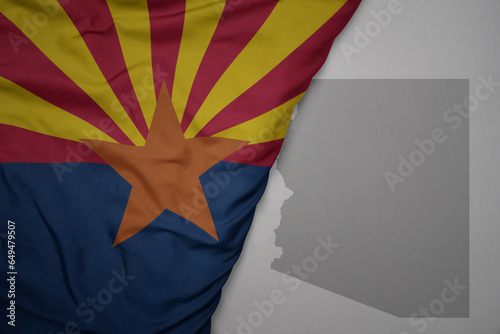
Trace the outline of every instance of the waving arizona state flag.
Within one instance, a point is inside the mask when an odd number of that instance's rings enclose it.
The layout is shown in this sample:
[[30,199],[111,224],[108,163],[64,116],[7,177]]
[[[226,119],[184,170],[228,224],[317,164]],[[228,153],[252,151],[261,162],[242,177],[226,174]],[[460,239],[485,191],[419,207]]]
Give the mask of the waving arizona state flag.
[[361,0],[58,0],[0,0],[0,217],[2,281],[0,295],[2,310],[1,333],[172,333],[189,334],[210,332],[210,320],[220,297],[220,291],[240,253],[257,204],[265,189],[268,173],[283,143],[292,110],[327,57],[333,40],[351,17]]

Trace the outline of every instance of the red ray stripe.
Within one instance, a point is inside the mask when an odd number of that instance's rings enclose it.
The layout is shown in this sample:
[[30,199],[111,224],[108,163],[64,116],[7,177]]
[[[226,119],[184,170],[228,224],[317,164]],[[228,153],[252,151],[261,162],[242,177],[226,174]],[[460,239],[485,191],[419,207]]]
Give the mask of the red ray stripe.
[[72,21],[78,30],[111,88],[120,101],[122,105],[135,125],[144,138],[147,138],[148,129],[134,90],[123,55],[115,26],[109,9],[105,1],[73,1],[59,0],[61,5]]
[[[0,163],[20,162],[29,163],[64,163],[77,164],[83,162],[106,164],[99,156],[89,149],[82,143],[63,139],[34,132],[24,129],[4,124],[0,124],[0,141],[2,144],[0,147]],[[249,145],[230,155],[223,160],[245,164],[263,166],[272,166],[280,150],[283,143],[283,139],[259,144]]]
[[[172,94],[172,89],[175,70],[177,61],[184,23],[185,5],[185,1],[148,0],[148,6],[150,15],[151,37],[152,59],[154,78],[155,82],[165,82],[170,95]],[[156,85],[156,97],[158,97],[161,85]]]
[[0,48],[2,52],[0,58],[0,75],[54,105],[78,117],[95,126],[119,142],[126,144],[133,144],[118,127],[108,128],[109,124],[114,124],[107,114],[82,90],[58,68],[28,39],[26,35],[4,16],[0,14],[0,35]]
[[244,164],[254,165],[261,166],[272,166],[278,155],[283,143],[284,139],[280,139],[274,141],[263,143],[248,145],[237,151],[224,159],[224,161],[234,162]]
[[16,127],[3,124],[0,124],[0,141],[2,144],[0,147],[0,163],[16,162],[37,163],[51,163],[58,162],[62,163],[66,162],[70,163],[89,162],[106,164],[97,154],[96,154],[82,143],[72,141],[42,134]]
[[221,131],[249,120],[277,107],[305,91],[309,85],[312,77],[321,68],[327,57],[335,36],[339,34],[351,17],[361,0],[349,0],[341,9],[307,40],[276,67],[257,83],[231,103],[219,113],[198,133],[196,137],[211,136]]
[[186,107],[181,125],[184,132],[186,130],[196,113],[209,93],[220,77],[257,32],[268,17],[276,5],[278,0],[259,0],[249,1],[243,0],[237,0],[233,1],[227,1],[222,13],[220,22],[208,47],[194,81]]

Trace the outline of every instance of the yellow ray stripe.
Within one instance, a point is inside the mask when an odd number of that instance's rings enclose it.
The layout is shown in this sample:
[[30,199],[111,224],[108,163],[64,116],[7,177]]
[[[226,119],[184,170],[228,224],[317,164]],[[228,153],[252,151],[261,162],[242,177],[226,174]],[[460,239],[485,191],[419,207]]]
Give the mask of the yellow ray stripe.
[[276,108],[248,121],[235,126],[215,134],[214,137],[221,137],[241,140],[250,142],[250,144],[255,144],[284,138],[287,132],[293,110],[294,107],[303,96],[303,93]]
[[43,134],[75,141],[98,134],[102,140],[112,142],[117,142],[97,128],[81,119],[53,105],[3,77],[0,77],[0,100],[2,104],[0,108],[0,123],[15,126]]
[[151,71],[152,67],[151,44],[149,13],[147,4],[147,0],[131,0],[127,1],[109,0],[107,2],[115,24],[127,68],[137,97],[147,124],[149,129],[151,123],[156,104],[154,81]]
[[172,102],[180,122],[184,113],[190,91],[200,64],[220,19],[222,12],[218,8],[226,3],[222,0],[186,0],[186,5],[183,31],[174,78],[172,94]]
[[342,7],[347,0],[280,0],[269,17],[258,32],[225,72],[213,88],[196,115],[185,133],[186,138],[194,137],[204,125],[222,109],[262,78],[312,35],[316,31]]
[[113,120],[136,145],[144,145],[145,141],[119,102],[96,63],[76,27],[57,1],[52,1],[51,4],[56,10],[51,11],[51,15],[47,14],[37,2],[21,3],[16,0],[1,0],[0,5],[0,11],[11,21],[24,32],[43,53],[60,69],[96,102]]

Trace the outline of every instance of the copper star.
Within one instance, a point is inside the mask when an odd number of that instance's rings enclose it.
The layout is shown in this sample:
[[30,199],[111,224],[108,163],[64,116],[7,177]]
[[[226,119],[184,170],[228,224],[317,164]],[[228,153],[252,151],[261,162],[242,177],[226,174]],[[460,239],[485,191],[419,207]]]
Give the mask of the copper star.
[[118,173],[131,184],[132,188],[122,221],[113,245],[114,246],[128,239],[146,227],[166,209],[171,211],[189,220],[218,241],[217,233],[199,178],[204,172],[223,159],[247,144],[247,142],[225,138],[207,137],[185,139],[167,89],[163,83],[160,93],[148,136],[144,146],[132,146],[95,140],[81,140],[90,147]]

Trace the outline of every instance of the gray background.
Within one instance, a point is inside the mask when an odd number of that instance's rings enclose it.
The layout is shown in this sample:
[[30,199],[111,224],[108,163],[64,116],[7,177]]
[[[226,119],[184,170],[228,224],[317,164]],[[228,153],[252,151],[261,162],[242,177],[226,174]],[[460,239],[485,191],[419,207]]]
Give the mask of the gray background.
[[[283,255],[282,249],[275,244],[275,230],[282,224],[281,209],[283,204],[302,190],[287,188],[288,182],[278,170],[273,169],[268,188],[259,207],[242,256],[224,290],[223,298],[213,321],[213,334],[237,333],[238,317],[247,318],[256,308],[253,302],[269,299],[272,291],[279,288],[284,294],[285,302],[275,307],[271,316],[265,318],[261,325],[252,329],[252,333],[315,333],[340,333],[344,334],[375,333],[420,333],[418,332],[443,334],[500,333],[500,263],[497,259],[500,252],[498,237],[500,233],[499,215],[500,179],[497,175],[500,165],[498,154],[500,138],[500,90],[482,102],[478,110],[472,112],[470,130],[470,318],[428,319],[424,329],[405,318],[399,318],[361,303],[307,283],[301,283],[295,291],[282,281],[282,274],[270,268],[272,262]],[[328,61],[315,78],[322,79],[391,79],[450,78],[469,79],[471,92],[479,84],[478,75],[491,75],[500,82],[500,24],[498,17],[500,2],[496,0],[474,2],[462,0],[400,0],[404,10],[392,19],[391,23],[372,39],[370,44],[348,62],[340,47],[342,42],[353,44],[356,27],[364,28],[366,23],[374,20],[369,11],[385,9],[389,1],[364,0],[354,18],[335,43]],[[330,131],[318,132],[317,137],[328,138]]]

